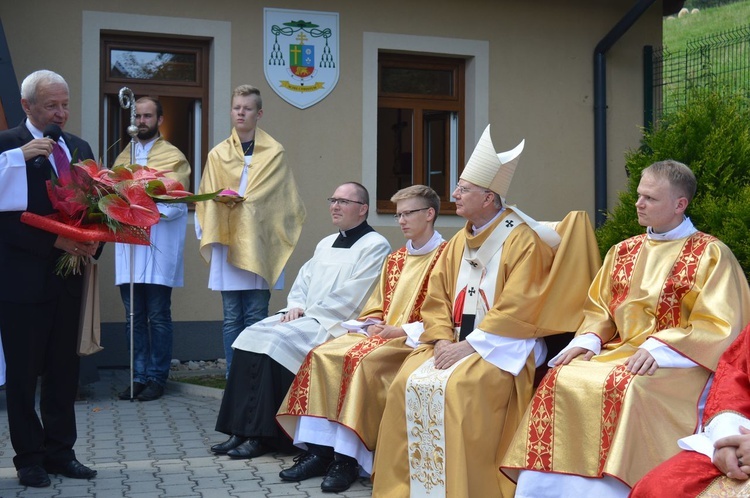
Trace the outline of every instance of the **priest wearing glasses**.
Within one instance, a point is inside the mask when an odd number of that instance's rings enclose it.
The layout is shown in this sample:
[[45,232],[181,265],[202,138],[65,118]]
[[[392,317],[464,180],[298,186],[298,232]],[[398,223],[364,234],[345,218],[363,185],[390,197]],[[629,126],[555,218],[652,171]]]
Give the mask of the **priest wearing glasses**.
[[364,186],[350,181],[339,186],[328,200],[332,223],[339,231],[319,241],[312,258],[302,266],[288,295],[287,306],[276,314],[246,328],[232,345],[235,352],[215,429],[229,436],[227,440],[210,448],[215,454],[226,454],[233,458],[254,458],[274,450],[289,450],[294,447],[276,422],[275,415],[306,355],[313,347],[348,332],[341,323],[359,315],[379,276],[382,264],[390,249],[388,241],[366,222],[369,209],[369,195]]

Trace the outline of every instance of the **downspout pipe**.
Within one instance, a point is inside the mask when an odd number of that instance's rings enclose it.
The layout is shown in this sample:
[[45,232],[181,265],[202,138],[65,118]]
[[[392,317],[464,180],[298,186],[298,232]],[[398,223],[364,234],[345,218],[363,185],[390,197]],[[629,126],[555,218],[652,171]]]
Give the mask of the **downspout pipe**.
[[657,0],[638,0],[635,4],[597,45],[594,51],[594,134],[595,170],[594,174],[595,184],[595,222],[597,227],[601,226],[606,219],[607,205],[607,135],[606,112],[607,108],[606,91],[606,53],[635,23]]

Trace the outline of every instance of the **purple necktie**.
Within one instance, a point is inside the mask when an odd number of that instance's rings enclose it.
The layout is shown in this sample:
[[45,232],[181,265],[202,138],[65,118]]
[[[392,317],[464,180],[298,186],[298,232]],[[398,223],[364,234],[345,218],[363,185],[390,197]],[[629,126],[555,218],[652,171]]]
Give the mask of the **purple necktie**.
[[69,182],[71,178],[71,169],[70,163],[67,156],[65,152],[58,143],[54,143],[52,154],[54,158],[57,169],[58,177],[60,179],[65,183]]

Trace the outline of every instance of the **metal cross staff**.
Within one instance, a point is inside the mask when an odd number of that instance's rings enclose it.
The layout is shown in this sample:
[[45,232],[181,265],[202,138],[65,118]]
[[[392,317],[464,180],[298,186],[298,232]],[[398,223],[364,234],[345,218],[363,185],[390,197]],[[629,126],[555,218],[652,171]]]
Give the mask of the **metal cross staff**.
[[[134,401],[133,393],[134,391],[134,285],[135,257],[134,244],[129,244],[130,260],[130,296],[129,305],[130,339],[130,402]],[[134,93],[127,87],[122,87],[119,92],[119,101],[122,109],[130,109],[130,124],[127,129],[127,133],[131,138],[130,147],[130,163],[135,165],[135,138],[138,132],[136,124],[136,110]]]

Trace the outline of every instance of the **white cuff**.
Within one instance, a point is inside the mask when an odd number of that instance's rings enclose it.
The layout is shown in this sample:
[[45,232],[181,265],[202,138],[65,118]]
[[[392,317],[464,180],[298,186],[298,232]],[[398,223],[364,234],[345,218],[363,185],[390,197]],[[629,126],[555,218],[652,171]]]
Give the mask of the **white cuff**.
[[740,434],[739,429],[740,426],[750,428],[750,419],[736,413],[730,412],[725,412],[718,415],[705,427],[703,432],[686,437],[679,440],[678,444],[681,449],[698,452],[712,459],[714,451],[714,446],[715,442],[722,438]]
[[382,320],[378,320],[370,318],[368,318],[363,321],[355,319],[348,320],[341,323],[341,326],[349,332],[354,333],[358,333],[363,334],[369,336],[369,334],[365,329],[370,325],[382,323]]
[[25,211],[28,206],[28,183],[26,171],[26,165],[24,160],[23,153],[20,148],[12,149],[0,154],[0,211]]
[[699,366],[698,364],[669,347],[664,343],[653,338],[649,338],[639,347],[648,351],[656,361],[659,368],[690,368]]
[[574,347],[580,347],[592,351],[596,354],[601,353],[601,341],[599,337],[592,333],[586,333],[581,335],[574,337],[569,344],[554,357],[548,361],[548,366],[552,367],[554,362],[563,354]]
[[534,339],[517,339],[509,338],[487,333],[479,329],[476,329],[465,338],[480,355],[484,359],[499,368],[510,373],[515,376],[523,369],[529,356],[534,349],[537,341]]
[[420,322],[413,322],[401,325],[407,335],[407,338],[405,344],[412,348],[417,348],[420,344],[419,339],[424,331],[424,327],[423,322],[419,321]]

